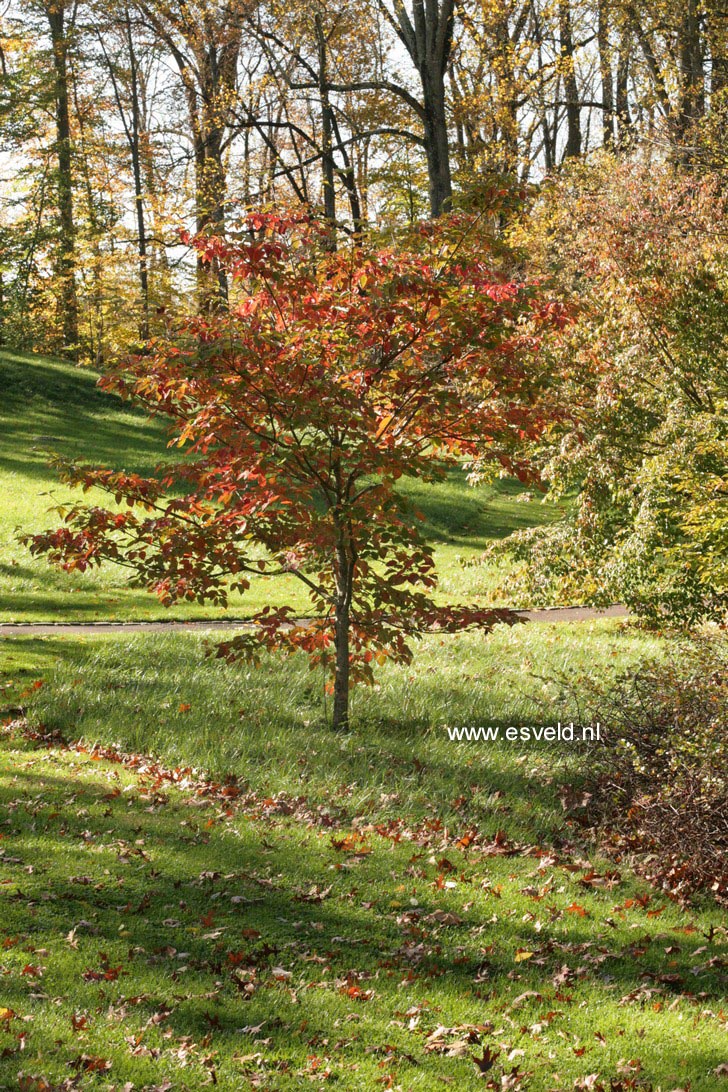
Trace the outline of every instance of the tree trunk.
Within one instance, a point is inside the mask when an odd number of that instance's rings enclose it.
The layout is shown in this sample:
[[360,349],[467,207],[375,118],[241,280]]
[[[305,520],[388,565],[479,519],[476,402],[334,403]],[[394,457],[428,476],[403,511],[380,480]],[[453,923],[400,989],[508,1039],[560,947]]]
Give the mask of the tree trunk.
[[322,152],[321,156],[324,217],[329,227],[329,237],[327,241],[327,250],[336,251],[336,211],[335,166],[333,151],[333,137],[334,119],[330,101],[327,68],[326,40],[323,31],[320,13],[316,12],[314,20],[318,57],[318,75],[322,130]]
[[[188,83],[186,87],[188,108],[193,139],[195,174],[195,212],[196,234],[203,237],[208,235],[225,236],[225,204],[227,187],[222,152],[223,131],[215,127],[204,106],[200,109],[197,90]],[[226,305],[228,296],[227,278],[225,272],[217,262],[208,263],[198,254],[196,263],[197,299],[200,312],[211,311]]]
[[[223,5],[201,5],[200,18],[193,18],[185,5],[155,3],[136,0],[140,9],[170,50],[179,70],[188,106],[195,170],[196,227],[200,234],[222,236],[225,232],[227,181],[224,159],[225,135],[236,98],[236,75],[242,40],[243,0],[233,0]],[[197,260],[198,307],[202,311],[227,307],[228,287],[225,271],[217,262],[207,265]]]
[[[558,114],[558,106],[554,110],[554,123],[553,130],[548,119],[548,114],[545,103],[542,103],[541,129],[543,143],[544,163],[547,174],[554,169],[556,162],[556,148],[555,133]],[[542,73],[544,69],[543,50],[543,33],[541,21],[537,5],[531,0],[531,9],[534,31],[534,38],[537,48],[537,70]],[[557,75],[557,85],[559,80]]]
[[599,0],[598,15],[598,44],[602,97],[602,139],[604,148],[611,148],[614,143],[614,84],[612,70],[612,57],[609,39],[611,10],[610,5],[610,0]]
[[707,21],[706,34],[710,50],[711,64],[711,99],[723,94],[728,90],[728,15],[725,8],[725,0],[707,0],[705,7]]
[[349,608],[348,603],[338,601],[336,606],[335,655],[334,701],[333,706],[332,726],[334,730],[347,730],[349,721]]
[[430,214],[435,219],[448,209],[452,196],[452,186],[446,106],[445,79],[451,55],[456,0],[411,0],[412,17],[408,13],[403,0],[394,0],[392,5],[394,12],[389,19],[410,57],[420,77],[423,95],[420,116],[423,124],[429,184]]
[[701,28],[701,14],[698,8],[697,0],[684,0],[683,14],[680,29],[679,61],[680,77],[680,97],[678,106],[677,129],[678,139],[683,138],[698,119],[703,116],[705,107],[705,86],[704,55]]
[[582,141],[579,96],[579,91],[574,60],[574,46],[571,17],[570,0],[559,0],[559,28],[561,61],[563,73],[567,118],[567,140],[563,159],[578,157],[581,153]]
[[[223,149],[224,134],[221,128],[212,123],[207,123],[203,143],[202,189],[198,191],[198,199],[201,203],[198,209],[200,231],[204,234],[211,234],[224,238],[226,233],[226,217],[227,181]],[[229,290],[226,271],[218,261],[213,260],[211,267],[212,283],[209,287],[209,296],[205,303],[211,308],[227,306]]]
[[86,138],[86,117],[78,95],[78,83],[75,70],[72,65],[69,73],[78,132],[76,157],[87,203],[87,243],[91,253],[91,260],[86,259],[84,263],[84,280],[92,285],[92,291],[87,292],[87,312],[88,349],[95,366],[102,370],[105,357],[106,330],[104,300],[104,258],[100,242],[104,231],[99,219],[90,170],[90,161]]
[[500,137],[503,153],[500,169],[508,175],[516,175],[519,163],[519,133],[517,79],[514,67],[514,44],[511,38],[508,16],[504,14],[496,23],[495,36],[497,51],[497,96],[500,119]]
[[617,64],[616,95],[615,105],[616,113],[616,146],[623,149],[629,141],[632,133],[632,121],[628,98],[628,84],[630,61],[630,42],[628,33],[623,31],[620,43]]
[[336,150],[340,153],[343,163],[343,169],[338,169],[337,173],[347,194],[353,227],[353,238],[356,243],[361,243],[366,226],[362,214],[362,206],[353,163],[346,149],[334,111],[331,115],[333,129],[333,135],[336,141]]
[[425,140],[428,175],[430,214],[432,218],[437,218],[448,209],[452,198],[452,187],[444,76],[438,72],[425,69],[422,74]]
[[344,730],[348,729],[349,715],[350,641],[350,619],[353,573],[353,564],[342,533],[336,553],[335,646],[334,698],[332,724],[333,730]]
[[45,13],[49,24],[52,46],[55,82],[55,100],[57,179],[57,192],[60,236],[57,253],[57,273],[60,283],[61,326],[65,353],[73,359],[78,359],[79,326],[78,303],[75,278],[76,263],[71,136],[67,50],[64,3],[45,5]]
[[133,40],[130,16],[127,8],[124,13],[130,69],[131,119],[130,147],[133,173],[135,209],[137,224],[138,258],[138,271],[140,291],[140,307],[139,332],[141,341],[148,341],[150,334],[150,325],[149,321],[150,305],[147,247],[147,240],[143,194],[141,152],[140,146],[141,118],[137,61]]

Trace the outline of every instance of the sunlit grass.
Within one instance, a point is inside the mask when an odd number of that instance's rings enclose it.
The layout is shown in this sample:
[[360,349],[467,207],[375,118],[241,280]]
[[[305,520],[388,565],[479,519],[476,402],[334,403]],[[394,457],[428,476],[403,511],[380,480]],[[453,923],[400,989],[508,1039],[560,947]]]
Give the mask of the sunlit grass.
[[[488,639],[471,635],[426,640],[413,668],[384,668],[375,689],[356,693],[352,731],[335,736],[325,723],[321,680],[300,660],[268,659],[259,670],[232,669],[205,656],[204,637],[183,635],[6,641],[0,706],[26,706],[29,723],[76,738],[158,755],[168,766],[191,766],[236,776],[240,798],[204,798],[149,774],[142,779],[93,755],[32,746],[16,731],[0,745],[3,975],[0,979],[0,1087],[15,1087],[21,1071],[59,1084],[81,1067],[81,1087],[155,1087],[194,1092],[213,1078],[220,1089],[296,1090],[323,1081],[341,1089],[475,1089],[513,1074],[524,1078],[509,1087],[554,1092],[597,1073],[601,1082],[641,1079],[658,1089],[714,1092],[727,1041],[720,979],[727,938],[716,908],[681,909],[634,877],[628,866],[603,860],[564,817],[558,789],[589,762],[589,746],[450,743],[446,725],[551,723],[579,717],[558,677],[565,676],[578,693],[589,676],[624,669],[662,644],[619,622],[501,627]],[[487,1048],[499,1055],[483,1080],[473,1061]],[[487,846],[498,836],[509,855],[492,855]],[[112,1065],[108,1072],[86,1072],[91,1059]]]

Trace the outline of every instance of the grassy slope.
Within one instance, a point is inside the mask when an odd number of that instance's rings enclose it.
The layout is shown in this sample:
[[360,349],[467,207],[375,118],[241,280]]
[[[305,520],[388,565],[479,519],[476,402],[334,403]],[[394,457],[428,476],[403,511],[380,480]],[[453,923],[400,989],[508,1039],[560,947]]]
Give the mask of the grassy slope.
[[[726,1028],[720,993],[727,938],[715,908],[681,911],[620,866],[618,879],[584,884],[592,867],[603,877],[610,865],[579,844],[578,829],[564,823],[557,787],[572,777],[579,748],[448,742],[444,724],[535,724],[547,718],[569,720],[575,711],[546,676],[564,670],[576,684],[597,665],[623,667],[654,647],[654,642],[617,623],[498,630],[488,642],[471,635],[426,643],[415,669],[385,669],[378,690],[357,695],[357,732],[334,740],[321,721],[320,693],[303,663],[270,661],[255,675],[203,659],[200,638],[172,635],[8,642],[4,702],[28,701],[30,723],[162,755],[171,765],[191,763],[238,774],[243,795],[237,803],[208,800],[87,755],[31,746],[17,731],[0,741],[0,773],[4,974],[0,980],[0,1087],[14,1087],[19,1070],[59,1082],[80,1066],[82,1088],[151,1087],[170,1081],[175,1092],[199,1090],[213,1069],[219,1089],[299,1089],[326,1078],[343,1090],[484,1088],[472,1059],[487,1047],[501,1053],[488,1075],[499,1089],[566,1090],[590,1075],[650,1081],[655,1088],[711,1092],[720,1084],[714,1072],[726,1056]],[[492,857],[486,848],[500,829],[516,855]],[[100,1060],[113,1063],[108,1074],[86,1071]],[[500,1085],[515,1066],[526,1079]]]
[[[449,743],[445,725],[528,725],[576,716],[554,676],[565,673],[576,686],[596,671],[625,667],[656,647],[653,640],[617,622],[524,627],[424,642],[413,668],[384,668],[375,689],[355,694],[355,732],[333,740],[322,714],[322,680],[298,660],[267,660],[261,670],[231,669],[203,656],[203,637],[183,635],[4,641],[0,663],[0,712],[22,702],[32,724],[162,757],[166,763],[236,774],[245,793],[237,803],[208,800],[90,755],[34,745],[12,728],[0,737],[0,1087],[48,1088],[78,1073],[79,1088],[163,1087],[194,1092],[213,1077],[221,1089],[298,1089],[326,1078],[342,1089],[487,1087],[472,1061],[487,1047],[500,1053],[487,1077],[500,1089],[568,1090],[582,1079],[651,1081],[655,1088],[712,1092],[727,1049],[720,991],[727,939],[711,906],[683,912],[644,886],[623,864],[615,881],[581,882],[609,869],[564,821],[557,791],[589,756],[583,747]],[[140,617],[160,614],[153,601],[112,571],[82,579],[52,573],[25,555],[12,538],[14,526],[45,527],[50,479],[39,446],[150,470],[164,448],[159,430],[95,389],[92,376],[56,363],[0,357],[0,603],[5,617]],[[443,597],[459,600],[486,593],[493,574],[456,565],[511,528],[547,516],[545,508],[517,501],[517,486],[473,492],[457,477],[414,497],[426,513],[443,571]],[[518,853],[492,857],[485,848],[500,829]],[[268,599],[270,587],[261,581],[245,604],[249,610]],[[19,1086],[19,1072],[43,1078]]]
[[[71,494],[59,486],[47,464],[47,450],[147,473],[166,455],[163,425],[150,422],[114,397],[100,391],[91,372],[43,358],[0,354],[0,620],[91,620],[117,618],[211,617],[222,612],[206,607],[178,605],[170,615],[146,592],[129,588],[127,572],[113,567],[85,575],[59,573],[31,557],[15,540],[16,527],[30,533],[54,525],[47,508],[68,499]],[[460,567],[458,559],[477,556],[489,541],[519,527],[549,518],[553,513],[540,503],[519,501],[523,489],[509,481],[491,488],[469,489],[462,475],[453,475],[448,483],[426,488],[412,482],[408,488],[428,519],[428,531],[436,544],[442,601],[482,601],[497,581],[493,571]],[[271,601],[288,602],[305,612],[309,603],[294,579],[275,580],[259,578],[244,599],[233,597],[229,611],[235,616],[246,616]]]

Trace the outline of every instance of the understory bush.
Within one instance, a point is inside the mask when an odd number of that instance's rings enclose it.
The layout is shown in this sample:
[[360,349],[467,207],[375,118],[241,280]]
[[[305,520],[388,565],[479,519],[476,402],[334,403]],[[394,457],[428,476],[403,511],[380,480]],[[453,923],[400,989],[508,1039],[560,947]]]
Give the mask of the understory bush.
[[579,799],[588,822],[595,823],[608,849],[619,854],[634,854],[649,877],[680,900],[698,891],[711,893],[720,903],[728,904],[728,637],[714,634],[683,642],[662,659],[645,662],[638,670],[618,677],[611,686],[594,689],[586,715],[601,726],[604,745],[590,771],[586,791]]
[[532,453],[553,501],[565,505],[564,520],[544,528],[521,530],[489,548],[487,559],[506,557],[517,563],[508,587],[510,602],[562,604],[620,602],[648,623],[692,627],[708,621],[723,623],[728,613],[728,456],[728,199],[721,179],[629,157],[597,159],[564,172],[550,184],[550,201],[538,200],[524,230],[532,262],[554,281],[574,318],[562,340],[564,376],[558,395],[570,412],[539,438]]

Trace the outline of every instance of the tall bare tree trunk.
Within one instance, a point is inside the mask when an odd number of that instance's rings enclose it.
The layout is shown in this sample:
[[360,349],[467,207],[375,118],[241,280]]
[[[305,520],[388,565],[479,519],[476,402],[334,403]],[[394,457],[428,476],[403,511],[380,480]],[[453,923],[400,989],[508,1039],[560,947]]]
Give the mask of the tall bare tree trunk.
[[559,26],[560,48],[567,116],[567,139],[563,158],[577,157],[581,154],[582,140],[580,112],[579,91],[574,58],[575,50],[572,25],[570,0],[559,0]]
[[[134,192],[134,207],[137,226],[137,241],[139,293],[139,310],[138,327],[140,340],[145,343],[150,337],[150,312],[149,269],[144,200],[142,152],[141,144],[142,126],[142,111],[138,61],[133,37],[131,16],[128,8],[124,8],[120,16],[120,27],[125,38],[128,58],[128,89],[123,89],[119,81],[116,64],[109,55],[105,46],[103,30],[98,30],[99,43],[107,64],[118,112],[130,151]],[[128,116],[124,90],[128,90],[129,114]]]
[[611,7],[610,0],[599,0],[598,13],[598,44],[600,72],[602,95],[602,138],[604,148],[611,148],[614,143],[614,84],[612,70],[612,60],[610,44],[611,17]]
[[320,12],[315,13],[314,24],[318,56],[318,74],[322,132],[321,157],[324,216],[329,228],[329,236],[327,240],[327,248],[333,251],[336,247],[336,211],[335,166],[333,150],[333,139],[334,117],[330,101],[330,95],[327,72],[327,58],[326,41],[322,25]]
[[701,23],[702,14],[697,0],[683,0],[683,14],[680,28],[679,45],[680,95],[677,110],[676,126],[678,138],[684,137],[695,122],[704,115],[705,107],[705,89],[704,50]]
[[[224,159],[226,134],[236,98],[236,78],[242,40],[242,28],[247,0],[230,0],[220,7],[204,6],[195,20],[186,5],[167,4],[158,0],[135,0],[139,9],[168,47],[178,67],[187,102],[192,137],[195,180],[196,227],[199,234],[224,236],[226,227],[227,177]],[[197,260],[198,305],[201,311],[227,307],[228,287],[226,272],[217,261],[207,265]]]
[[66,10],[64,0],[58,0],[43,7],[50,29],[53,57],[56,134],[55,151],[57,166],[57,192],[59,223],[59,239],[57,251],[57,274],[60,284],[60,308],[64,353],[73,359],[77,359],[79,350],[79,314],[75,275],[76,271],[76,232],[74,216],[71,131],[69,99],[68,56],[67,28],[65,24]]
[[631,54],[630,39],[626,28],[621,36],[617,62],[615,107],[616,117],[616,146],[623,149],[630,140],[632,129],[632,120],[629,106],[628,91],[628,83]]
[[349,676],[350,672],[349,655],[349,631],[350,621],[348,605],[344,602],[337,602],[335,625],[335,667],[332,726],[334,730],[344,730],[348,727],[349,719]]
[[422,112],[428,173],[430,214],[432,218],[438,217],[449,207],[452,197],[452,181],[450,161],[445,79],[451,54],[454,26],[455,0],[412,0],[412,17],[408,13],[403,0],[394,0],[394,15],[389,18],[418,72],[422,88]]
[[131,117],[130,144],[134,184],[134,197],[137,226],[138,260],[138,270],[140,293],[140,306],[139,332],[141,341],[147,341],[150,335],[150,300],[147,243],[142,176],[141,145],[141,116],[137,58],[134,46],[129,10],[125,8],[124,19],[129,57],[130,73]]
[[428,171],[430,213],[433,218],[437,218],[449,207],[452,196],[452,181],[449,148],[449,135],[446,112],[446,102],[444,73],[426,68],[422,76],[423,93],[425,142]]
[[706,35],[710,51],[711,69],[711,97],[714,98],[728,91],[728,11],[725,0],[706,0],[705,6],[706,20]]

